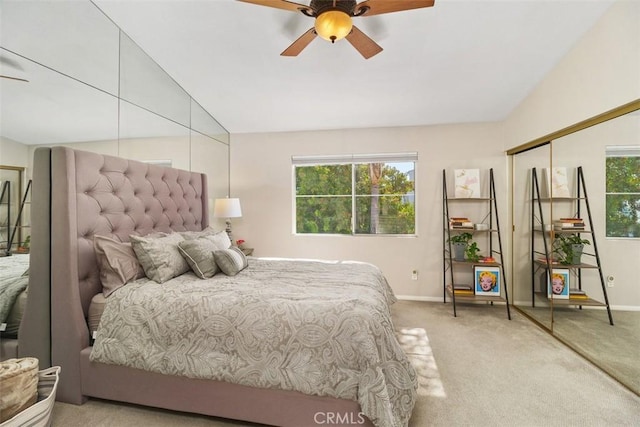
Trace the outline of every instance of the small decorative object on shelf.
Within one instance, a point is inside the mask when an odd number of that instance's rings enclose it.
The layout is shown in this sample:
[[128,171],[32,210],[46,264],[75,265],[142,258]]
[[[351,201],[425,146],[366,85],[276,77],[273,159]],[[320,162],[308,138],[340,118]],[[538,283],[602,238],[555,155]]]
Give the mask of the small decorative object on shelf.
[[584,245],[589,245],[591,241],[581,238],[580,234],[558,234],[554,243],[556,248],[555,252],[560,263],[564,265],[580,265]]
[[30,243],[30,236],[31,235],[27,236],[24,242],[19,246],[18,247],[16,251],[18,253],[26,254],[29,253]]
[[569,291],[569,297],[570,299],[579,300],[588,300],[589,298],[585,291],[582,290],[577,288],[570,288]]
[[235,241],[237,246],[245,255],[249,256],[253,254],[254,249],[252,248],[247,247],[245,244],[245,240],[241,239],[239,239]]
[[581,218],[561,218],[558,220],[554,221],[554,229],[558,231],[585,230],[585,221]]
[[454,291],[456,295],[463,296],[472,296],[474,295],[474,291],[472,286],[470,285],[458,284],[454,286]]
[[468,218],[464,217],[451,217],[449,223],[450,227],[452,230],[461,229],[466,229],[473,230],[474,228],[474,224]]
[[455,181],[455,198],[475,198],[480,197],[480,186],[479,169],[457,169],[454,171]]
[[[465,256],[470,245],[473,237],[471,233],[465,232],[465,233],[454,235],[449,238],[449,240],[452,244],[454,253],[454,260],[459,262],[465,261]],[[474,253],[477,248],[477,244],[473,243],[475,246]]]
[[474,269],[475,295],[496,296],[500,297],[501,277],[501,270],[499,267],[485,266],[475,266]]
[[555,167],[553,168],[545,168],[545,175],[547,186],[547,191],[548,197],[558,198],[561,197],[570,197],[571,195],[568,184],[567,167]]
[[547,285],[547,297],[557,299],[568,299],[570,295],[570,273],[568,269],[553,269],[551,273],[551,281]]

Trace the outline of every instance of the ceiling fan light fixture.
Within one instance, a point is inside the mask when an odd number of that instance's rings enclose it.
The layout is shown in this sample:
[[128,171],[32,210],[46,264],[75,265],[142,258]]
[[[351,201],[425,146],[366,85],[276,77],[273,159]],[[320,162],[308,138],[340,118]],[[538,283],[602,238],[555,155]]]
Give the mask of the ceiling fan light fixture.
[[353,26],[351,18],[348,14],[340,10],[328,10],[317,16],[314,25],[316,33],[322,38],[333,43],[346,37],[351,31]]

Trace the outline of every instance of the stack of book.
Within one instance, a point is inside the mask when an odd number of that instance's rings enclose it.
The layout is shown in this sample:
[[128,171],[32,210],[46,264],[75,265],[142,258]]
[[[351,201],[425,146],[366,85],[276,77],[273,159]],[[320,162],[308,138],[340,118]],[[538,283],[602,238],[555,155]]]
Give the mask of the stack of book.
[[585,300],[589,299],[589,298],[585,291],[582,290],[577,288],[570,288],[569,293],[570,299],[574,299]]
[[451,230],[452,229],[473,229],[474,225],[468,218],[464,217],[451,217],[449,222]]
[[554,221],[554,230],[563,230],[565,231],[570,230],[585,230],[585,224],[582,218],[561,218],[558,220]]
[[472,296],[474,295],[474,291],[472,285],[457,284],[453,286],[454,292],[456,296]]

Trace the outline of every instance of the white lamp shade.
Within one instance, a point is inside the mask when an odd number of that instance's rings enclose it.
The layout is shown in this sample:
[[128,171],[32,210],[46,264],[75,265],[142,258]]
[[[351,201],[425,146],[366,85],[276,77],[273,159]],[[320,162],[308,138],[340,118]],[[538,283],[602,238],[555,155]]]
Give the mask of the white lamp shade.
[[232,218],[241,217],[242,213],[239,198],[225,198],[223,199],[216,199],[214,207],[214,217],[221,218]]

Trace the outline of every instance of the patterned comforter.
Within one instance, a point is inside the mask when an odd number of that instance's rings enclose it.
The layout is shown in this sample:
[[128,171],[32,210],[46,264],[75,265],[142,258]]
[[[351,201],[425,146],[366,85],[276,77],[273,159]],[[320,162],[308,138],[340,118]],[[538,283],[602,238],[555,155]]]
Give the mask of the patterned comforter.
[[396,299],[379,269],[367,263],[250,258],[249,267],[232,277],[221,274],[203,280],[188,272],[161,285],[144,278],[121,288],[108,298],[91,355],[91,361],[122,365],[164,374],[217,380],[255,387],[293,390],[309,394],[357,400],[366,416],[377,426],[406,426],[414,406],[417,386],[416,373],[395,338],[389,307]]
[[28,282],[28,276],[24,275],[29,266],[29,255],[21,254],[15,254],[10,257],[0,257],[0,323],[5,322],[19,294],[27,288]]

